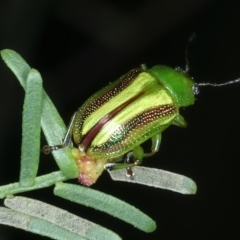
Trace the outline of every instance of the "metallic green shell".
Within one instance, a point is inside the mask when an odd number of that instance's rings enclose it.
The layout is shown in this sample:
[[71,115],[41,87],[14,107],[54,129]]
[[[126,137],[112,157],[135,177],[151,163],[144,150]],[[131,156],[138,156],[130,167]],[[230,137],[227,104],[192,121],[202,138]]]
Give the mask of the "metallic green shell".
[[153,136],[165,130],[174,120],[178,115],[180,105],[175,96],[166,84],[163,84],[154,71],[143,70],[140,68],[132,70],[118,80],[110,84],[93,95],[79,108],[76,114],[73,126],[73,137],[76,144],[81,144],[85,149],[87,155],[96,158],[114,158],[122,155],[130,151],[135,147],[141,144]]

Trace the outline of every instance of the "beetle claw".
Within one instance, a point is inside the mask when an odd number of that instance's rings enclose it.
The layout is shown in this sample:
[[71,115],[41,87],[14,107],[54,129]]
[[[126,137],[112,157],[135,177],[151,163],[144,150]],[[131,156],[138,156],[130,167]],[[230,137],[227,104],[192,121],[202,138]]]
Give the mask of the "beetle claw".
[[52,152],[53,151],[58,150],[64,147],[63,145],[59,145],[51,146],[46,145],[42,148],[42,152],[45,154],[48,154]]
[[129,168],[126,168],[126,176],[130,178],[132,180],[134,180],[134,176],[135,174],[131,167],[127,167]]

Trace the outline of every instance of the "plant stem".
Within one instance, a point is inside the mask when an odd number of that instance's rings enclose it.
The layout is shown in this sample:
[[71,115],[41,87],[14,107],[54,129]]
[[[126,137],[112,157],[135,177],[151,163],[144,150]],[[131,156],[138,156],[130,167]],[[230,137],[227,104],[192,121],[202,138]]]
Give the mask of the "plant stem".
[[19,182],[8,184],[0,187],[0,198],[2,199],[9,195],[11,195],[22,192],[26,192],[29,191],[43,188],[48,187],[55,184],[57,182],[68,180],[69,178],[63,175],[61,171],[57,171],[49,174],[46,174],[36,178],[35,181],[34,185],[30,187],[24,187],[19,184]]

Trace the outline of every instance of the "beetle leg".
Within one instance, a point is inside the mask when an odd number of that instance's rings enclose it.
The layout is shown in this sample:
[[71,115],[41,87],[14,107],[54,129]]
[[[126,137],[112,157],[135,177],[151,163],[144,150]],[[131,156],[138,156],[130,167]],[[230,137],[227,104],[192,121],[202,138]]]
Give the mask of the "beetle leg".
[[133,151],[129,152],[126,156],[124,163],[108,163],[104,165],[105,169],[109,171],[114,170],[126,168],[127,170],[127,175],[129,175],[131,177],[134,175],[130,172],[132,172],[131,167],[138,165],[140,165],[144,157],[148,157],[154,155],[159,149],[161,141],[162,136],[161,133],[158,134],[152,137],[152,151],[149,153],[144,153],[144,152],[143,148],[139,145],[134,148]]
[[108,163],[104,165],[105,170],[110,171],[115,170],[122,169],[126,168],[125,169],[135,166],[139,164],[136,160],[134,163]]
[[[144,153],[143,149],[140,145],[134,148],[133,151],[128,153],[126,158],[124,162],[127,163],[129,162],[132,157],[135,159],[133,164],[136,165],[140,165],[144,157],[148,157],[153,155],[157,152],[158,152],[161,142],[162,137],[161,133],[159,133],[151,138],[152,142],[152,146],[151,149],[152,149],[151,153]],[[132,166],[130,166],[126,168],[127,172],[127,176],[131,178],[133,181],[134,177],[134,173],[131,167]]]
[[126,157],[124,161],[124,163],[122,163],[114,162],[105,164],[105,170],[109,170],[108,171],[120,169],[129,168],[140,164],[142,161],[135,160],[134,154],[131,150],[131,152],[127,153]]
[[61,149],[66,147],[70,144],[72,136],[73,123],[74,123],[76,113],[74,113],[73,117],[72,117],[69,125],[67,129],[67,131],[64,138],[62,139],[62,143],[58,145],[50,146],[47,145],[43,147],[42,151],[46,154],[48,154],[53,151],[56,150]]
[[[131,150],[131,152],[127,153],[126,157],[124,161],[124,163],[109,163],[104,166],[105,170],[110,171],[112,170],[123,169],[125,168],[126,170],[126,176],[133,180],[135,175],[133,170],[132,169],[133,166],[139,165],[142,161],[136,160],[135,161],[134,154]],[[140,145],[139,147],[141,148]]]
[[173,121],[172,124],[179,127],[187,127],[187,123],[183,117],[184,116],[182,116],[179,114],[177,114],[177,115]]
[[[126,176],[130,178],[132,180],[134,179],[134,175],[135,175],[131,167],[127,167],[126,170]],[[125,164],[130,163],[131,159],[135,156],[133,156],[133,152],[129,152],[126,157],[124,161]]]
[[162,137],[161,133],[160,133],[156,135],[151,138],[152,142],[151,152],[149,153],[144,153],[143,157],[149,157],[153,155],[157,152],[159,151],[160,146]]

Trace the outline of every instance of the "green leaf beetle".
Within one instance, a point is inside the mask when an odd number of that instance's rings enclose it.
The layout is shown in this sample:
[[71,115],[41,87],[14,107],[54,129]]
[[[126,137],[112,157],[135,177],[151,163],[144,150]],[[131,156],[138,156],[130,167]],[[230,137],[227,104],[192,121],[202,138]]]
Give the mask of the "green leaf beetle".
[[[189,106],[194,104],[195,100],[195,96],[199,93],[199,87],[204,86],[222,86],[239,82],[239,79],[220,84],[212,83],[195,83],[187,72],[189,68],[186,65],[186,71],[179,68],[174,69],[168,66],[160,65],[147,69],[146,65],[141,65],[140,68],[133,69],[121,77],[116,81],[111,83],[91,96],[75,113],[72,118],[66,135],[60,145],[52,146],[45,146],[43,150],[46,153],[68,146],[72,138],[78,148],[73,148],[72,153],[76,160],[79,170],[79,182],[87,186],[93,185],[104,169],[111,170],[126,168],[130,177],[133,177],[130,167],[141,164],[143,158],[151,156],[156,153],[159,149],[161,141],[161,133],[172,124],[181,127],[186,127],[187,123],[179,112],[180,108]],[[140,144],[150,139],[152,142],[151,152],[145,153]]]

